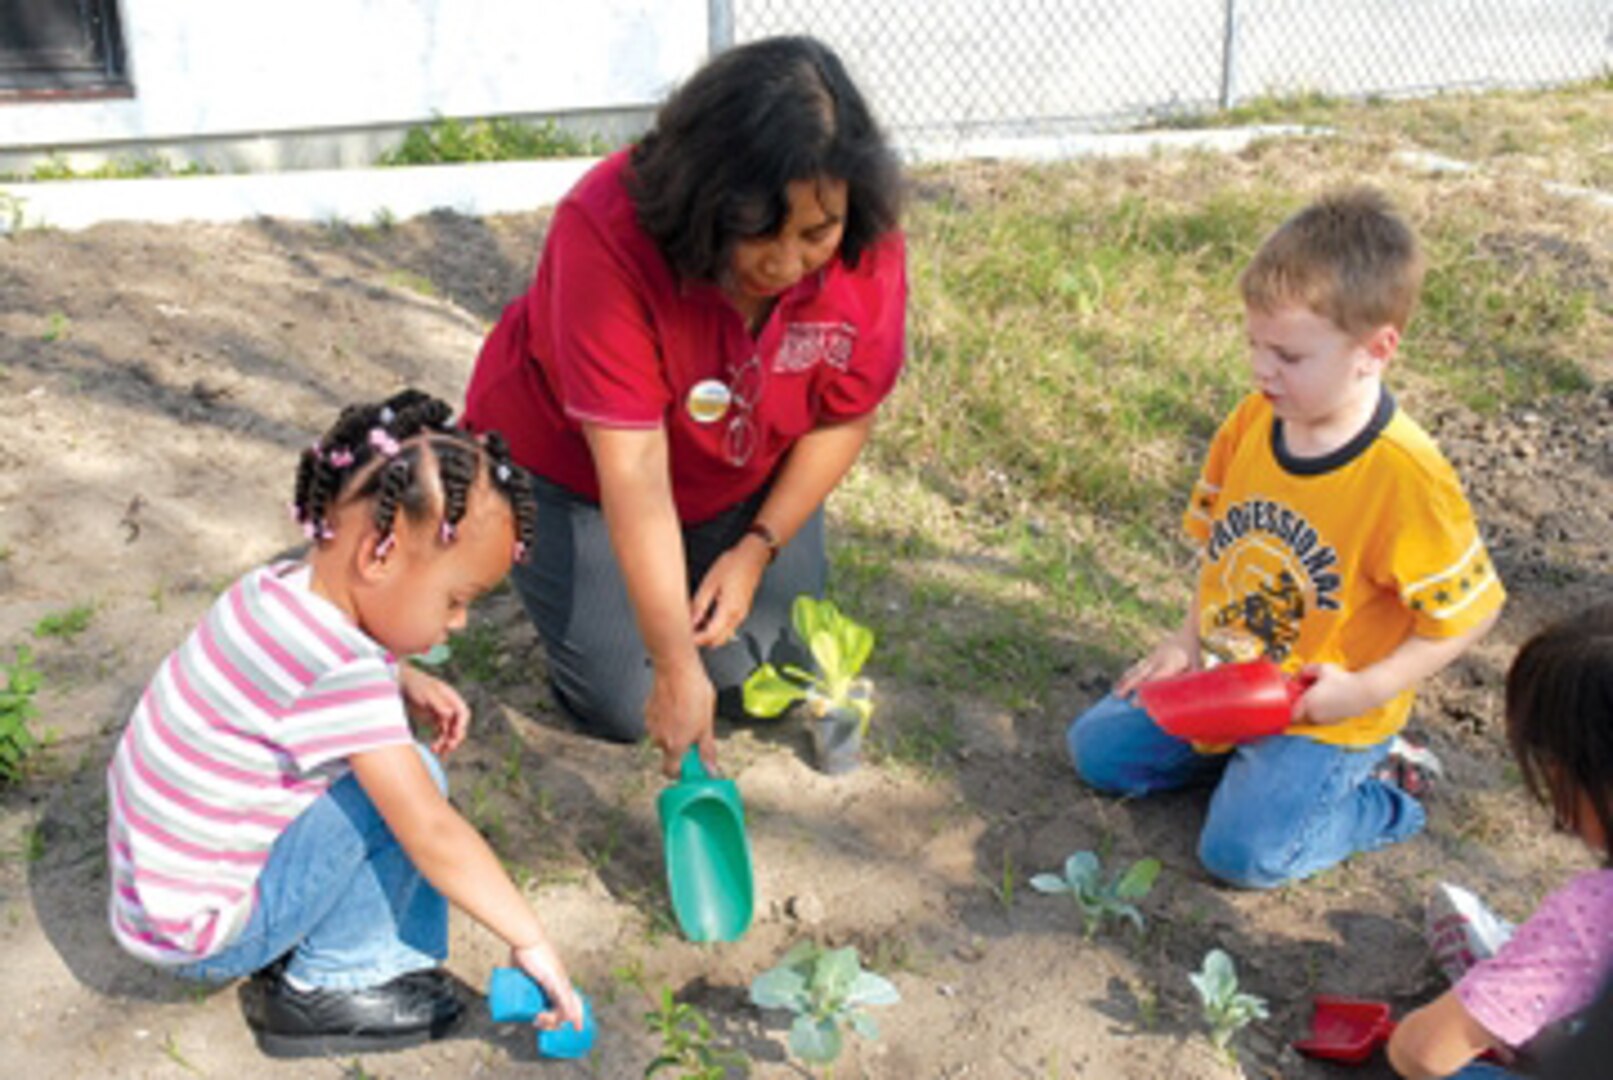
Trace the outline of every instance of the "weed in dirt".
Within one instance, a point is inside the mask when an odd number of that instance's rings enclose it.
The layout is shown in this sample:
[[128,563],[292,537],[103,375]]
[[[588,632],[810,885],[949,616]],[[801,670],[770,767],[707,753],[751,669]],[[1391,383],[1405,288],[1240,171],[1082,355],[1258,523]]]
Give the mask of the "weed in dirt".
[[201,1071],[189,1061],[180,1050],[176,1036],[171,1031],[165,1033],[161,1046],[163,1053],[172,1061],[188,1072],[198,1075],[202,1075]]
[[1264,998],[1240,991],[1234,963],[1231,957],[1221,949],[1212,949],[1206,954],[1200,972],[1189,974],[1189,980],[1199,996],[1204,1021],[1208,1028],[1212,1044],[1232,1062],[1236,1062],[1236,1054],[1230,1043],[1236,1034],[1255,1019],[1265,1019],[1270,1015]]
[[878,1027],[863,1007],[898,1003],[901,997],[895,986],[882,976],[863,969],[855,946],[829,949],[809,940],[797,943],[785,954],[780,963],[754,980],[749,991],[752,1003],[764,1009],[785,1009],[794,1015],[789,1038],[790,1051],[804,1062],[832,1067],[843,1049],[842,1024],[868,1040],[878,1039]]
[[659,1039],[660,1051],[645,1069],[644,1076],[648,1078],[674,1069],[677,1080],[724,1080],[732,1069],[743,1069],[748,1063],[747,1056],[736,1050],[714,1046],[712,1025],[704,1013],[691,1004],[677,1001],[671,988],[662,988],[658,1007],[644,1014],[643,1019],[651,1035]]
[[93,618],[95,609],[93,604],[84,603],[62,611],[49,614],[40,619],[33,628],[33,635],[37,638],[61,638],[71,640],[87,629]]
[[344,1066],[341,1075],[342,1080],[380,1080],[377,1075],[369,1072],[359,1059],[355,1058]]
[[505,649],[497,627],[487,622],[478,622],[451,636],[447,647],[453,670],[462,679],[490,686],[496,682],[502,666],[502,657]]
[[1161,870],[1160,860],[1149,858],[1137,860],[1127,870],[1108,881],[1104,880],[1100,857],[1091,851],[1081,851],[1068,856],[1061,876],[1049,873],[1037,874],[1030,879],[1030,885],[1039,892],[1055,895],[1064,894],[1069,896],[1082,916],[1085,939],[1091,940],[1110,918],[1129,920],[1140,934],[1146,924],[1136,902],[1146,898]]
[[405,270],[393,270],[384,275],[384,282],[388,287],[408,291],[429,298],[437,298],[440,294],[435,284],[428,278],[418,273]]
[[1012,852],[1006,848],[1003,852],[1000,876],[995,880],[979,875],[980,879],[996,899],[1002,908],[1005,916],[1011,915],[1019,874],[1014,862]]
[[44,679],[34,666],[32,649],[19,645],[10,664],[0,666],[5,675],[5,687],[0,692],[0,783],[14,783],[22,774],[26,760],[39,747],[39,740],[30,727],[30,722],[38,716],[38,709],[34,699]]
[[64,339],[69,335],[71,327],[70,319],[62,312],[51,312],[47,317],[47,327],[41,335],[41,341],[45,343],[53,343]]
[[507,834],[502,807],[495,804],[490,777],[483,776],[477,779],[472,786],[468,795],[465,816],[496,851],[503,843]]

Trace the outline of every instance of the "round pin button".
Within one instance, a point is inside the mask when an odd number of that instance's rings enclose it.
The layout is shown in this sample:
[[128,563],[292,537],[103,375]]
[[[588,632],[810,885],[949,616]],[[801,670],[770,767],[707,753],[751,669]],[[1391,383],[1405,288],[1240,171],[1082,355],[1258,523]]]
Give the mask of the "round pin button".
[[687,409],[690,415],[697,423],[708,424],[721,419],[728,410],[732,396],[729,387],[718,379],[705,379],[693,385],[689,391],[686,402]]

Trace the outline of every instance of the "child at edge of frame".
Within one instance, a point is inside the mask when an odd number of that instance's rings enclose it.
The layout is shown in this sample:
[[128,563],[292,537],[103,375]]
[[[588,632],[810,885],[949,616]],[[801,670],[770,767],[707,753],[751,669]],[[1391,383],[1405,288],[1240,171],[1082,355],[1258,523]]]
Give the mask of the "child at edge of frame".
[[[1519,1048],[1532,1052],[1551,1040],[1538,1037],[1564,1020],[1584,1017],[1613,972],[1613,859],[1608,838],[1613,832],[1613,603],[1605,602],[1541,630],[1518,651],[1506,679],[1505,714],[1508,743],[1530,792],[1550,808],[1557,828],[1578,836],[1603,865],[1579,874],[1545,898],[1523,924],[1507,935],[1481,934],[1463,919],[1468,946],[1459,948],[1446,935],[1434,940],[1436,958],[1454,978],[1454,986],[1431,1003],[1409,1014],[1397,1027],[1388,1044],[1389,1060],[1399,1075],[1416,1080],[1449,1076],[1469,1080],[1497,1080],[1524,1075],[1474,1058],[1493,1049],[1509,1059]],[[1570,1046],[1556,1049],[1558,1068],[1547,1053],[1546,1076],[1606,1076],[1613,1071],[1606,1059],[1569,1064]],[[1591,1025],[1605,1025],[1607,1017],[1592,1015]]]
[[[443,1037],[465,1011],[446,970],[450,901],[509,944],[512,963],[539,983],[555,1006],[534,1021],[542,1029],[582,1021],[580,1000],[540,920],[479,833],[449,803],[439,756],[457,748],[468,731],[470,708],[450,685],[396,658],[424,654],[465,624],[468,604],[503,579],[530,539],[535,511],[528,481],[495,433],[480,438],[452,425],[447,403],[408,389],[379,404],[351,405],[299,460],[292,511],[311,543],[304,558],[254,568],[229,587],[151,679],[119,740],[108,770],[111,930],[126,952],[182,977],[217,982],[251,976],[241,990],[242,1009],[263,1053],[286,1058],[390,1050]],[[436,731],[430,749],[414,741],[410,716]]]
[[[1195,597],[1180,628],[1122,675],[1109,694],[1080,715],[1067,730],[1067,745],[1079,776],[1097,790],[1130,797],[1200,784],[1213,786],[1197,856],[1211,876],[1237,887],[1268,888],[1313,875],[1351,856],[1409,838],[1424,828],[1425,810],[1418,798],[1439,770],[1431,752],[1400,739],[1418,684],[1446,666],[1483,635],[1498,617],[1505,595],[1455,472],[1423,429],[1398,404],[1384,384],[1420,292],[1425,263],[1414,232],[1380,191],[1360,188],[1328,194],[1288,219],[1266,238],[1240,276],[1253,389],[1220,425],[1193,488],[1182,523],[1199,556]],[[1306,686],[1283,733],[1232,746],[1195,744],[1167,734],[1128,696],[1140,685],[1219,662],[1265,655]]]

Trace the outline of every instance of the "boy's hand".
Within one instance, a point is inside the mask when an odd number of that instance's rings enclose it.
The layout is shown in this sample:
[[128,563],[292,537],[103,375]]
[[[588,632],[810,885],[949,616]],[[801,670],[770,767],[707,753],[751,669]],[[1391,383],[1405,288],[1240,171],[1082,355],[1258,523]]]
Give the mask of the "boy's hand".
[[1383,699],[1373,681],[1364,672],[1351,672],[1331,663],[1306,664],[1298,673],[1298,679],[1308,686],[1295,702],[1291,716],[1292,722],[1322,725],[1334,724],[1361,715],[1382,704]]
[[1196,642],[1190,645],[1179,636],[1173,636],[1154,649],[1151,653],[1127,669],[1111,691],[1116,697],[1124,697],[1144,683],[1194,670],[1199,667],[1199,657]]
[[400,686],[407,710],[412,717],[433,727],[436,736],[431,745],[432,751],[439,756],[445,755],[458,747],[464,740],[470,720],[470,709],[461,695],[449,684],[406,663],[401,668]]
[[583,1023],[581,1002],[563,964],[554,950],[545,940],[530,945],[511,949],[512,962],[540,985],[551,1004],[551,1008],[537,1016],[533,1022],[541,1030],[553,1030],[569,1023],[580,1029]]

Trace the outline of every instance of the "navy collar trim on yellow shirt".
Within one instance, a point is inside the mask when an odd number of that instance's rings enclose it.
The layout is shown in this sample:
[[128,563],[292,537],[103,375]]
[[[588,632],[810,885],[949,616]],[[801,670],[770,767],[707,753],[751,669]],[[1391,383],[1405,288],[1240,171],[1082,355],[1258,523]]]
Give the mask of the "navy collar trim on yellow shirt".
[[1327,454],[1312,458],[1297,457],[1288,450],[1283,435],[1283,421],[1274,418],[1271,430],[1271,444],[1273,453],[1280,467],[1292,475],[1307,476],[1321,475],[1343,467],[1364,453],[1391,421],[1396,409],[1396,402],[1387,387],[1383,387],[1373,415],[1363,429],[1342,446]]

